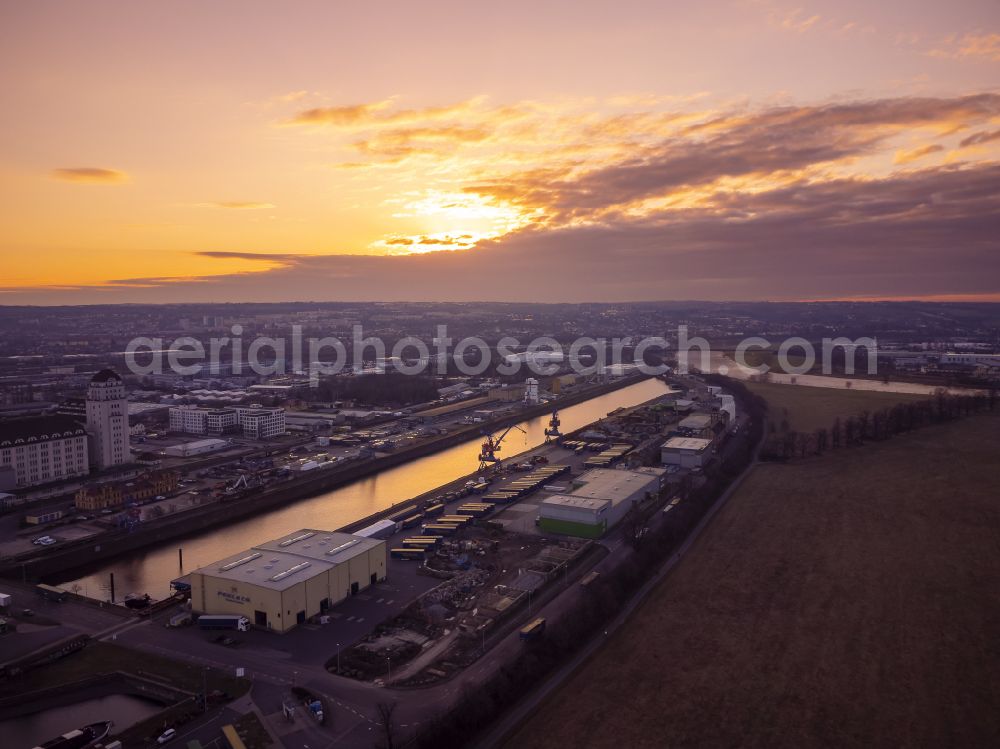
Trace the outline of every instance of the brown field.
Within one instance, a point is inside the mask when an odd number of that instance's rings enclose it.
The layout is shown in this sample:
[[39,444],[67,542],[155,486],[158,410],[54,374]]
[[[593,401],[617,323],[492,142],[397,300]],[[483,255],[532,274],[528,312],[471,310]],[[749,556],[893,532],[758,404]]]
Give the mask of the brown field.
[[810,433],[818,429],[829,428],[837,417],[843,418],[859,414],[866,410],[874,411],[906,401],[926,400],[928,396],[897,393],[887,393],[872,391],[840,389],[769,383],[747,382],[748,389],[767,400],[769,407],[769,418],[777,428],[783,419],[787,419],[791,431]]
[[996,472],[1000,430],[1000,415],[987,414],[880,443],[783,465],[759,465],[678,566],[627,623],[511,739],[509,747],[799,747],[1000,747],[1000,480]]

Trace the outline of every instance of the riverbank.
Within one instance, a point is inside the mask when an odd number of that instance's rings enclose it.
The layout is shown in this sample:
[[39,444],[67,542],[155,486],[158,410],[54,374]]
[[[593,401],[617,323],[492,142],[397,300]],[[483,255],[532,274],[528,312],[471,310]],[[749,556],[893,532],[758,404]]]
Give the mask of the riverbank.
[[[386,455],[311,472],[307,475],[228,502],[217,502],[148,522],[131,532],[113,530],[76,541],[0,561],[0,574],[25,579],[56,578],[70,570],[75,574],[132,552],[154,548],[168,541],[198,532],[206,531],[310,498],[475,439],[482,431],[496,430],[551,413],[555,408],[564,409],[642,382],[649,377],[636,374],[561,397],[557,402],[530,406],[491,422],[471,425]],[[345,525],[349,529],[355,529],[398,510],[407,500]]]

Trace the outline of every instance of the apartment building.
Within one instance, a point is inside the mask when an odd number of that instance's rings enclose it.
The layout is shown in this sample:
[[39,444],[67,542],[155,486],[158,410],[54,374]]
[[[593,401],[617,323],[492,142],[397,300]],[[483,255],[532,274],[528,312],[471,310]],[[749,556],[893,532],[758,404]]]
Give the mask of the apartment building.
[[267,439],[282,435],[286,432],[285,411],[281,408],[267,408],[259,406],[240,407],[221,409],[211,409],[195,406],[179,406],[169,409],[169,431],[196,434],[219,435],[242,432],[243,437],[250,439]]

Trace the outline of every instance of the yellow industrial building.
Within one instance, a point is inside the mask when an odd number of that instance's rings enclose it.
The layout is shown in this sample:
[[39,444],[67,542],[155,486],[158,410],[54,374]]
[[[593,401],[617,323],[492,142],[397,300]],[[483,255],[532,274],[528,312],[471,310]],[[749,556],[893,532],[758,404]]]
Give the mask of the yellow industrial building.
[[200,614],[236,614],[244,616],[256,627],[284,633],[313,616],[323,614],[333,605],[386,578],[387,555],[384,541],[331,531],[304,529],[244,551],[192,572],[190,578],[193,611]]

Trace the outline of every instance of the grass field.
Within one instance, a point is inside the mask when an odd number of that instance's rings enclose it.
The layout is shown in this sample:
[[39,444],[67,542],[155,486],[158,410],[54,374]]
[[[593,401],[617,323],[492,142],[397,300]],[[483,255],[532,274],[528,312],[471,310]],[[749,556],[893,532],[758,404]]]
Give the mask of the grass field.
[[843,418],[859,414],[866,410],[874,411],[906,401],[926,400],[928,396],[897,393],[886,393],[874,391],[839,389],[770,383],[747,382],[747,387],[754,393],[761,396],[768,402],[770,419],[776,427],[786,418],[792,431],[811,433],[818,429],[829,428],[837,417]]
[[508,743],[515,749],[567,746],[606,747],[979,747],[1000,746],[1000,488],[996,472],[1000,415],[986,414],[948,425],[929,428],[889,441],[787,464],[758,466],[680,563],[625,626],[548,701]]

